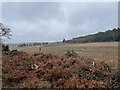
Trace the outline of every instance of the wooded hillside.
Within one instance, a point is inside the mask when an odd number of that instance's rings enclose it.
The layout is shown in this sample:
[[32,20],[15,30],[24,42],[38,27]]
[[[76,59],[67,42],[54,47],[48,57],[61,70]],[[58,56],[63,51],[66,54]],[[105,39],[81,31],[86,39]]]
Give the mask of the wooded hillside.
[[65,41],[65,42],[70,43],[79,43],[92,42],[99,42],[112,41],[119,41],[120,39],[120,28],[116,28],[118,29],[115,28],[114,29],[105,31],[106,32],[99,32],[95,34],[85,36],[74,38],[70,40]]

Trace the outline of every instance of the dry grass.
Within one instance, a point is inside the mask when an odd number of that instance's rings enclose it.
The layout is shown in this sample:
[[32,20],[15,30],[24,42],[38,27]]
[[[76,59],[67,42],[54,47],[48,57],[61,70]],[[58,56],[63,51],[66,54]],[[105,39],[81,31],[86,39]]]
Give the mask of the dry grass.
[[73,50],[81,57],[94,58],[92,59],[104,61],[108,63],[109,63],[109,65],[113,66],[113,62],[115,66],[116,64],[117,66],[118,61],[117,63],[118,59],[118,42],[103,42],[101,43],[88,43],[72,44],[68,43],[64,44],[52,44],[39,46],[35,46],[19,47],[12,47],[9,49],[16,49],[20,51],[24,51],[31,54],[38,53],[39,53],[39,48],[40,46],[42,50],[41,51],[41,52],[49,54],[47,53],[50,53],[55,54],[61,56],[68,50]]

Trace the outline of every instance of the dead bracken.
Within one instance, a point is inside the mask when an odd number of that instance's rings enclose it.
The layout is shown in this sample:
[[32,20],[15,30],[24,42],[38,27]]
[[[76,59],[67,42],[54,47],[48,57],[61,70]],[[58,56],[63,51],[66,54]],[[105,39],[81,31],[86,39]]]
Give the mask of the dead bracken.
[[60,57],[56,56],[57,55],[47,54],[47,55],[42,53],[34,55],[30,55],[25,53],[20,53],[20,55],[13,54],[3,55],[2,60],[3,58],[3,66],[2,71],[3,75],[2,76],[3,84],[3,88],[46,88],[110,88],[108,87],[114,88],[118,88],[119,86],[117,73],[112,73],[112,69],[106,64],[107,63],[95,61],[94,59],[82,58],[76,58],[64,56]]

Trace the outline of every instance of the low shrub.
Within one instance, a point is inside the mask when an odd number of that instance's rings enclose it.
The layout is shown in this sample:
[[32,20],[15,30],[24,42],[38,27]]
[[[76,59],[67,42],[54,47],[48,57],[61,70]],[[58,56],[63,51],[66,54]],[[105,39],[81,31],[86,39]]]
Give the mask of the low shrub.
[[72,50],[66,50],[68,51],[64,54],[68,57],[72,57],[74,58],[81,57],[79,55]]

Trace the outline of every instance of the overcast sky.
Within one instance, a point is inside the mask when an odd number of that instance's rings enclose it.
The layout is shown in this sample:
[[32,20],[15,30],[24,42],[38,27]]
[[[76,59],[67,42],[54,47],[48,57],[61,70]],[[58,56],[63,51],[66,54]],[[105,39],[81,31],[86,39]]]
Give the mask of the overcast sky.
[[12,31],[12,39],[7,42],[12,43],[20,43],[25,42],[40,41],[40,42],[47,41],[49,42],[54,41],[61,41],[65,38],[66,39],[71,39],[75,37],[91,34],[101,31],[107,31],[105,30],[116,28],[118,25],[118,3],[108,2],[98,3],[100,2],[94,2],[88,3],[90,2],[82,3],[83,2],[75,3],[76,2],[72,3],[68,2],[66,3],[44,2],[35,2],[37,3],[29,2],[11,2],[7,3],[3,3],[2,10],[2,14],[3,24],[5,24],[7,26],[11,27]]

